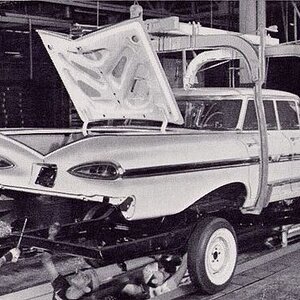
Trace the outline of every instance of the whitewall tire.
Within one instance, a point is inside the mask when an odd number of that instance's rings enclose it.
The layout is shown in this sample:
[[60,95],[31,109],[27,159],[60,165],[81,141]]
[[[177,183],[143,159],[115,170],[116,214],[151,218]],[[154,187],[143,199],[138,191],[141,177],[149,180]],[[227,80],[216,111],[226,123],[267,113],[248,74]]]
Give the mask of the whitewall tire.
[[206,293],[213,294],[222,290],[229,284],[234,274],[237,258],[237,247],[236,236],[233,227],[225,219],[213,217],[207,217],[199,222],[192,234],[189,241],[188,252],[188,267],[191,279],[194,285]]

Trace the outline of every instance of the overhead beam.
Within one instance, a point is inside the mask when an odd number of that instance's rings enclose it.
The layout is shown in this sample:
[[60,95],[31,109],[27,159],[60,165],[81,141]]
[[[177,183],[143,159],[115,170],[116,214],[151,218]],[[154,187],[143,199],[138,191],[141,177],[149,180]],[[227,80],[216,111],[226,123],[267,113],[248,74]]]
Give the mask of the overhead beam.
[[277,46],[267,47],[266,48],[266,57],[270,58],[289,57],[300,57],[300,44],[281,44]]
[[30,21],[32,26],[46,26],[58,28],[62,28],[69,29],[72,23],[72,21],[66,20],[66,21],[59,19],[46,17],[29,15],[10,13],[6,13],[6,15],[4,16],[0,15],[0,23],[4,23],[25,24],[29,24],[29,19]]

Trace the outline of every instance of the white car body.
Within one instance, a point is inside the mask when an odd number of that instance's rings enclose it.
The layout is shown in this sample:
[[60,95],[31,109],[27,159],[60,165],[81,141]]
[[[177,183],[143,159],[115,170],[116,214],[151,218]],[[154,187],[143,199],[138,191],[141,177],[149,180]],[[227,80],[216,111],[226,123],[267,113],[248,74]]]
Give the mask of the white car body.
[[[2,189],[108,203],[117,206],[125,204],[121,211],[128,220],[146,219],[176,214],[188,208],[216,190],[234,188],[233,196],[241,196],[240,210],[255,206],[259,177],[259,139],[258,130],[244,129],[248,101],[254,98],[252,89],[207,88],[171,91],[170,87],[155,52],[151,48],[148,38],[139,20],[109,27],[74,40],[65,35],[42,31],[39,32],[48,51],[85,125],[83,130],[5,130],[0,137],[0,163],[0,185]],[[292,94],[278,91],[264,90],[263,101],[272,101],[274,108],[275,128],[268,129],[269,151],[269,173],[270,201],[277,201],[300,196],[300,153],[299,98]],[[212,123],[213,128],[180,126],[188,116],[187,111],[183,117],[175,100],[179,101],[201,102],[205,100],[220,102],[228,100],[237,101],[240,105],[235,126],[226,129],[219,119]],[[282,112],[277,109],[279,101],[292,114],[296,121],[293,128],[286,128],[280,119]],[[119,119],[125,120],[119,126],[87,127],[93,121]],[[128,125],[129,120],[138,120],[162,121],[162,127]],[[109,178],[104,178],[105,168],[113,173]],[[166,127],[167,122],[178,125]],[[231,118],[229,110],[226,118]]]
[[[94,201],[107,201],[114,205],[121,204],[128,196],[135,200],[124,214],[129,219],[137,219],[150,218],[179,213],[218,188],[231,184],[238,183],[245,187],[246,192],[243,207],[251,207],[254,203],[258,185],[259,143],[257,130],[244,130],[243,126],[248,101],[253,100],[252,89],[212,89],[179,90],[174,92],[176,98],[182,101],[200,102],[206,99],[218,101],[233,100],[242,102],[236,127],[226,131],[221,128],[203,130],[184,128],[171,128],[162,133],[159,128],[128,126],[94,128],[88,136],[84,137],[80,131],[57,130],[53,132],[44,130],[36,131],[20,131],[14,130],[6,131],[0,140],[5,158],[13,163],[14,167],[1,170],[0,181],[3,189],[15,190]],[[269,146],[269,185],[273,187],[270,201],[277,201],[299,196],[299,175],[295,166],[299,162],[300,129],[284,130],[268,130]],[[122,169],[122,174],[114,180],[102,180],[75,176],[69,172],[73,167],[93,162],[113,162]],[[276,103],[280,101],[293,104],[299,117],[298,97],[289,93],[274,91],[264,91],[263,99]],[[47,187],[36,183],[41,167],[56,164],[57,172],[53,187]],[[275,122],[279,122],[277,112]]]

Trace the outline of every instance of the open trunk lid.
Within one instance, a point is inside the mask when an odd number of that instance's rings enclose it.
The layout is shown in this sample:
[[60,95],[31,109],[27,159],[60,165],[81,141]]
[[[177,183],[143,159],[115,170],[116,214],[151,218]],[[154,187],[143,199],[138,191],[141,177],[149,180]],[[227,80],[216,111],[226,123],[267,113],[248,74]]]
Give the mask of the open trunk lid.
[[49,54],[83,122],[91,122],[103,119],[140,119],[160,121],[167,121],[173,123],[182,124],[183,120],[168,82],[157,55],[151,46],[150,38],[144,29],[141,20],[133,19],[115,25],[109,26],[79,38],[72,40],[68,35],[41,30],[38,31]]

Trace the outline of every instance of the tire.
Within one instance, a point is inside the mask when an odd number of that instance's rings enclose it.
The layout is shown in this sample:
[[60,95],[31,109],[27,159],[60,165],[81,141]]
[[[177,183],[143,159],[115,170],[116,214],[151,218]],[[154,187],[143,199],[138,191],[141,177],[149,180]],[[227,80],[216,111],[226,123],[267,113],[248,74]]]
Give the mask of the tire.
[[236,235],[232,226],[225,219],[213,217],[207,217],[201,221],[196,227],[191,236],[188,245],[188,268],[192,283],[203,292],[207,294],[214,294],[224,289],[230,282],[234,274],[237,258],[237,242]]

